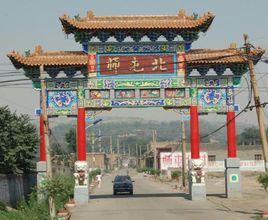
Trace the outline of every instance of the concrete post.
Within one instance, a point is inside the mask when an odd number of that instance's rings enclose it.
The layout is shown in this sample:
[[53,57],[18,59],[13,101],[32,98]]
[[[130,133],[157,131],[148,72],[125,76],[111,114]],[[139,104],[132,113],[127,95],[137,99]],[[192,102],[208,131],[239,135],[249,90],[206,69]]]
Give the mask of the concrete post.
[[74,175],[75,179],[74,198],[76,204],[84,204],[88,203],[89,199],[89,189],[88,172],[89,170],[88,163],[86,160],[86,136],[85,109],[83,108],[78,108],[77,123],[77,160],[75,163],[75,171]]
[[199,133],[199,126],[198,111],[198,107],[196,106],[191,106],[190,109],[190,125],[191,147],[191,160],[189,160],[189,185],[190,199],[193,200],[201,200],[206,199],[206,194],[205,177],[205,173],[203,169],[204,165],[204,160],[200,159],[200,151],[199,147],[200,143],[199,138],[200,140]]
[[40,192],[39,188],[40,189],[42,185],[42,181],[46,179],[47,165],[46,161],[41,161],[37,162],[37,168],[36,166],[37,174],[37,183],[38,201],[41,201],[44,197],[44,195]]
[[231,111],[227,113],[227,143],[228,157],[225,161],[225,184],[226,194],[227,198],[234,198],[241,197],[242,193],[241,181],[240,166],[240,162],[239,158],[235,157],[237,156],[236,139],[236,131],[235,116],[235,112]]
[[[36,165],[37,175],[37,189],[40,189],[42,184],[42,182],[46,177],[47,168],[46,157],[46,151],[44,127],[44,119],[42,113],[39,117],[39,134],[40,138],[39,155],[39,163],[38,161]],[[38,201],[41,201],[44,197],[45,196],[38,191]]]

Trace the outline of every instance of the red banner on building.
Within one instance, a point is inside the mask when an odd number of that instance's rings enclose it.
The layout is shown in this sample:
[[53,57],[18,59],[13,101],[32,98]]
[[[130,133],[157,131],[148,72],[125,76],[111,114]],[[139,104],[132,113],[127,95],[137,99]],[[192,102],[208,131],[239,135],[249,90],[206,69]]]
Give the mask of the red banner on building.
[[108,75],[110,76],[115,75],[138,74],[175,74],[176,68],[176,54],[134,54],[122,55],[114,54],[108,55],[104,55],[99,55],[98,64],[98,69],[99,75]]

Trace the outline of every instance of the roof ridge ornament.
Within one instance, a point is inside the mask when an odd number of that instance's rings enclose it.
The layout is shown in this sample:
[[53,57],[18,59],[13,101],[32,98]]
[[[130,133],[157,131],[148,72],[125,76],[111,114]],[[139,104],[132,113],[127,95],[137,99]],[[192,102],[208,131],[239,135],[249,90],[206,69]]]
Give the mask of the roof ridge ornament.
[[178,17],[182,19],[185,19],[186,17],[186,11],[184,9],[180,9],[178,13]]
[[94,18],[94,16],[95,16],[93,11],[92,10],[88,10],[90,11],[87,11],[87,18]]
[[231,42],[231,43],[229,47],[231,49],[237,49],[237,44],[235,42]]
[[42,46],[41,45],[37,45],[36,47],[35,45],[35,54],[37,55],[41,55],[43,53]]

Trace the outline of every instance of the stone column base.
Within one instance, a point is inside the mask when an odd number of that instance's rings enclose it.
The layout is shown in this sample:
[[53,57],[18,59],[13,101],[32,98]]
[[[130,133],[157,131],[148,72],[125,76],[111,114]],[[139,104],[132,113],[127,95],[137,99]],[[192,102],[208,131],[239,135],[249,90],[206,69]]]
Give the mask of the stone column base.
[[74,199],[76,204],[78,205],[87,204],[89,201],[89,187],[87,186],[75,186],[74,191]]
[[[205,178],[205,174],[203,169],[204,165],[204,161],[201,159],[192,159],[188,161],[190,162],[189,163],[188,167],[190,168],[189,171],[189,187],[190,199],[193,200],[205,200],[206,198],[206,191]],[[201,176],[198,176],[198,173],[201,173]]]
[[193,200],[205,200],[206,198],[206,187],[204,183],[190,183],[189,187],[190,199]]
[[226,159],[225,160],[225,186],[226,194],[227,198],[238,198],[242,196],[241,178],[240,169],[240,159],[238,158],[228,158]]

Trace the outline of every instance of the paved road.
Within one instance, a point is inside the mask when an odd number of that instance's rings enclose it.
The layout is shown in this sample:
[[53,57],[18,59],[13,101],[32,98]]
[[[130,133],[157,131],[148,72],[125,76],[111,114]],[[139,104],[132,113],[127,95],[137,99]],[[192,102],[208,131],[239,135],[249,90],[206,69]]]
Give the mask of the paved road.
[[126,195],[112,195],[112,181],[115,174],[111,175],[106,175],[103,180],[101,188],[95,189],[88,204],[83,206],[78,207],[75,209],[71,219],[74,220],[121,220],[174,220],[186,219],[192,220],[213,219],[226,219],[230,220],[239,219],[249,219],[241,213],[234,213],[219,204],[214,204],[208,200],[204,201],[191,201],[186,198],[185,194],[179,193],[165,184],[155,182],[144,176],[133,171],[129,173],[135,181],[134,186],[134,196]]

